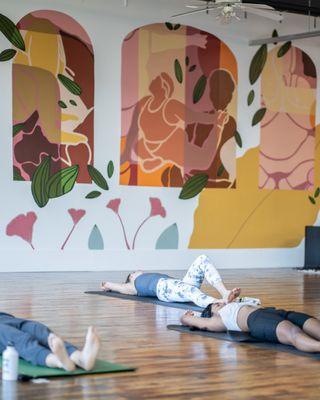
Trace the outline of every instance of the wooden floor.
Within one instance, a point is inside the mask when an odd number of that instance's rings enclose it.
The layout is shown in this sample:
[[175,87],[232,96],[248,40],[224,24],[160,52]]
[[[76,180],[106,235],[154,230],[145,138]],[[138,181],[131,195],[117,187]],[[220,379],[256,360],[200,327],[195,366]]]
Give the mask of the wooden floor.
[[[18,383],[17,398],[37,400],[52,399],[56,400],[69,399],[184,399],[231,399],[262,399],[320,399],[320,362],[290,354],[258,349],[249,345],[231,343],[166,330],[166,324],[177,323],[183,311],[154,305],[82,294],[86,290],[95,290],[102,279],[121,279],[126,274],[96,273],[32,273],[28,274],[1,274],[0,310],[24,317],[38,320],[47,324],[58,333],[80,346],[87,327],[91,323],[97,326],[102,339],[101,359],[128,364],[139,368],[136,372],[51,380],[48,384]],[[320,317],[320,276],[310,276],[291,269],[273,270],[222,270],[222,276],[229,287],[242,286],[244,295],[260,297],[266,306],[273,305],[307,312]],[[8,399],[2,389],[2,399]]]

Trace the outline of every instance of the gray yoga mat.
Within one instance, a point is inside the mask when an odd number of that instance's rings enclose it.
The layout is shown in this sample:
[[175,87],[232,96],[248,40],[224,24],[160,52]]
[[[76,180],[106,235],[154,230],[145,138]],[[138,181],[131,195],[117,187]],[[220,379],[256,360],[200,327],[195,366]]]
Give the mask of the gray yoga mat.
[[236,342],[237,343],[247,343],[258,348],[283,352],[289,353],[295,355],[311,358],[316,360],[320,360],[320,353],[309,353],[298,350],[291,346],[278,343],[264,342],[254,338],[250,334],[243,332],[232,331],[222,332],[213,332],[190,328],[186,326],[180,325],[169,325],[166,327],[170,330],[178,331],[179,332],[192,334],[200,336],[208,337],[220,340]]
[[200,312],[204,309],[192,303],[188,302],[189,303],[182,303],[176,302],[170,303],[161,301],[154,297],[147,297],[121,294],[116,292],[108,291],[86,291],[85,293],[87,294],[100,295],[108,297],[117,298],[125,300],[137,301],[159,305],[172,308],[186,309],[198,312]]

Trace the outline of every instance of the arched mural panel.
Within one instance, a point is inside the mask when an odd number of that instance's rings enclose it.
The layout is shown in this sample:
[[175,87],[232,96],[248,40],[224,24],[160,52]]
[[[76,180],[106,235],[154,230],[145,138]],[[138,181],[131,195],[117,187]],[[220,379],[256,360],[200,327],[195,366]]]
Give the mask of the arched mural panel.
[[236,170],[235,166],[236,150],[235,138],[237,113],[237,63],[232,53],[224,43],[211,34],[192,27],[167,23],[144,26],[132,32],[124,39],[122,51],[122,123],[120,183],[124,185],[181,187],[187,179],[197,173],[205,173],[209,175],[208,187],[221,188],[230,188],[236,185]]
[[92,181],[87,171],[87,165],[93,163],[94,129],[93,125],[94,101],[94,56],[91,42],[85,30],[72,18],[65,14],[56,11],[42,10],[30,13],[19,21],[18,26],[24,38],[26,48],[25,52],[19,50],[14,60],[12,77],[13,91],[13,167],[15,180],[31,180],[34,172],[46,156],[51,156],[51,173],[55,173],[63,168],[79,164],[79,171],[76,182],[86,183]]

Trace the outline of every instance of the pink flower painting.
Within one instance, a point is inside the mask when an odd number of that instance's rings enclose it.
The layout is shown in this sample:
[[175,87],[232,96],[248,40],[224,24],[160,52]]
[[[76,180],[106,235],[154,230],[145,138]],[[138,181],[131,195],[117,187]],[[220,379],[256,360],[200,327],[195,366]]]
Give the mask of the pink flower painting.
[[34,251],[34,247],[32,243],[33,231],[34,224],[37,219],[37,215],[33,212],[29,212],[26,214],[20,214],[13,219],[11,221],[7,226],[6,231],[7,236],[18,236],[25,241],[30,244],[31,247]]
[[69,209],[68,212],[70,215],[73,221],[73,226],[67,237],[61,247],[61,250],[64,250],[64,248],[71,236],[74,231],[76,226],[86,213],[86,211],[81,209],[78,210],[74,209]]

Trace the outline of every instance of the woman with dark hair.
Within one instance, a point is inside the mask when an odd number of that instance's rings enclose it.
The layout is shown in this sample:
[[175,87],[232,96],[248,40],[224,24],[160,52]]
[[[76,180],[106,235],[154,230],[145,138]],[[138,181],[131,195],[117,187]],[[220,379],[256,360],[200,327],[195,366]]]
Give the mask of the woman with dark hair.
[[253,337],[263,341],[279,343],[293,346],[299,350],[307,352],[320,352],[320,321],[317,319],[304,313],[279,309],[272,307],[266,308],[240,303],[232,302],[226,305],[220,304],[209,304],[201,314],[201,317],[196,316],[192,311],[188,311],[182,316],[181,321],[184,325],[204,330],[216,332],[224,332],[228,330],[247,332]]
[[[201,255],[196,259],[187,272],[183,279],[176,279],[164,274],[156,273],[146,273],[142,271],[136,271],[128,275],[126,282],[121,284],[109,282],[102,282],[101,289],[107,291],[113,291],[129,295],[156,297],[160,300],[166,302],[192,302],[201,307],[205,308],[208,304],[215,303],[227,303],[236,299],[240,294],[240,288],[235,288],[231,290],[227,289],[222,281],[220,274],[206,255]],[[205,278],[220,294],[221,298],[217,299],[202,292],[200,288]],[[253,301],[259,302],[258,299],[250,299]]]

